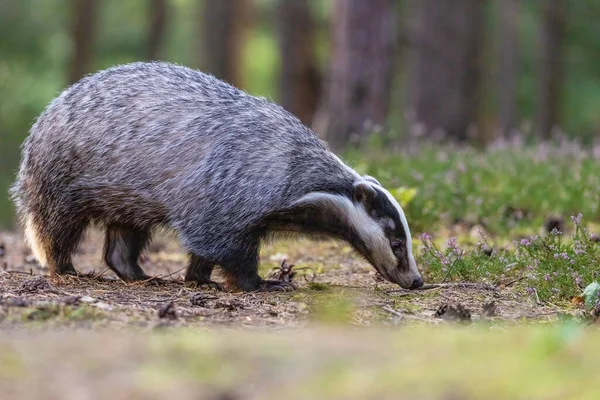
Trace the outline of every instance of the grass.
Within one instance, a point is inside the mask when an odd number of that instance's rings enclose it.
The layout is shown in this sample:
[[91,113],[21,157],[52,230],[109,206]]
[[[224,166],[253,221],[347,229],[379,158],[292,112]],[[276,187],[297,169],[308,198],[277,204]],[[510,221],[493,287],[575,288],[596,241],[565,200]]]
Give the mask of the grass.
[[527,146],[520,144],[498,144],[485,151],[479,151],[473,148],[458,148],[433,144],[421,145],[409,145],[397,152],[385,151],[374,146],[374,150],[367,152],[349,151],[347,158],[359,172],[373,175],[388,188],[411,188],[416,192],[402,199],[414,232],[430,232],[459,220],[488,227],[494,233],[509,236],[516,231],[530,231],[542,225],[544,220],[554,214],[565,216],[583,213],[589,221],[598,222],[600,218],[600,176],[598,172],[598,148],[592,151],[584,149],[576,143],[565,141],[564,143]]
[[443,251],[439,249],[429,234],[422,235],[422,246],[419,259],[429,279],[433,281],[457,280],[468,281],[491,281],[495,283],[522,282],[529,294],[546,301],[565,301],[581,294],[582,289],[589,284],[600,279],[600,245],[591,236],[587,229],[582,226],[581,216],[573,218],[575,232],[572,237],[564,238],[562,233],[555,231],[549,235],[526,238],[516,241],[508,248],[493,249],[485,240],[478,243],[475,248],[468,251],[460,248],[454,238],[449,239]]

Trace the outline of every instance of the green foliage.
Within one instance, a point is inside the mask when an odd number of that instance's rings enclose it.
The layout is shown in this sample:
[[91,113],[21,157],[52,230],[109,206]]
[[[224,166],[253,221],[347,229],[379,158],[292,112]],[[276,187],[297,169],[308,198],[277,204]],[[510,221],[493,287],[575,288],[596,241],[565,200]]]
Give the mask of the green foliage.
[[591,283],[585,288],[583,292],[585,303],[588,308],[592,308],[596,303],[599,299],[600,293],[600,283],[595,281]]
[[418,259],[428,279],[435,281],[455,280],[466,281],[490,281],[494,283],[521,282],[529,294],[541,300],[552,301],[568,300],[581,293],[583,286],[600,279],[600,245],[593,240],[587,229],[581,225],[581,216],[572,218],[575,222],[575,234],[567,240],[562,233],[556,231],[546,236],[536,236],[515,241],[509,248],[495,250],[485,239],[480,242],[470,251],[462,250],[453,237],[448,240],[444,249],[440,250],[429,235],[424,234],[421,238],[423,244]]
[[402,195],[394,189],[402,187],[416,190],[414,197],[406,204],[405,211],[414,232],[431,232],[460,220],[485,226],[494,233],[507,234],[540,227],[546,218],[555,214],[566,216],[582,212],[589,220],[596,221],[600,216],[598,160],[575,144],[566,141],[559,145],[543,145],[532,147],[522,145],[497,147],[484,152],[471,148],[459,148],[435,145],[411,146],[405,151],[395,153],[382,151],[349,152],[346,158],[358,171],[375,177],[402,199]]

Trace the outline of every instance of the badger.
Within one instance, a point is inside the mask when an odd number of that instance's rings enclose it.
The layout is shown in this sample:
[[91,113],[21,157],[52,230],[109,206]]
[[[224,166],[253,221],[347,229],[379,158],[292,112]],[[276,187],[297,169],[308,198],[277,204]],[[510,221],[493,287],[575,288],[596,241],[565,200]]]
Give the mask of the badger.
[[268,99],[253,96],[212,76],[193,69],[165,62],[138,62],[117,66],[86,76],[59,94],[37,118],[21,148],[21,165],[10,193],[25,231],[26,240],[37,260],[53,274],[77,274],[71,259],[87,227],[93,224],[106,229],[103,257],[109,268],[124,281],[148,280],[137,260],[157,228],[172,230],[190,258],[184,280],[202,285],[219,285],[210,279],[213,267],[220,267],[228,283],[243,291],[273,291],[291,289],[288,283],[263,279],[258,275],[259,249],[264,240],[279,233],[295,233],[317,238],[328,237],[347,242],[387,280],[410,290],[424,285],[412,252],[411,234],[403,209],[389,192],[373,177],[360,175],[329,150],[326,143],[296,117]]

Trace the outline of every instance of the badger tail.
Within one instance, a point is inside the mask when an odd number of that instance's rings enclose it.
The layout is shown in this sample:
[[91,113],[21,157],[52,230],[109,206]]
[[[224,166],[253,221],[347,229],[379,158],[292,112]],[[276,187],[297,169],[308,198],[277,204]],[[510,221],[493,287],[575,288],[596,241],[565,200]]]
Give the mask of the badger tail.
[[11,187],[9,191],[11,197],[16,207],[17,214],[24,225],[25,231],[25,241],[32,252],[37,261],[43,266],[47,265],[47,255],[43,245],[41,231],[35,222],[33,214],[28,208],[26,204],[25,192],[20,179],[18,179]]
[[43,266],[47,266],[47,255],[43,245],[41,233],[37,225],[35,224],[33,216],[29,213],[26,213],[24,217],[25,225],[25,240],[27,244],[30,248],[34,256],[39,263]]

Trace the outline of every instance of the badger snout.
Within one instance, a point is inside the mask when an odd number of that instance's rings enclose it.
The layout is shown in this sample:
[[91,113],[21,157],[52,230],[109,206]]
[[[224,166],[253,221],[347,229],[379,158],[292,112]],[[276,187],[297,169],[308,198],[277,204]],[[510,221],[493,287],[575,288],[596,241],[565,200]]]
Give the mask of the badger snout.
[[396,265],[394,269],[388,269],[388,275],[391,281],[397,284],[404,289],[414,290],[419,288],[424,285],[424,281],[420,273],[417,268],[416,263],[412,259],[409,264],[409,268],[408,270],[400,268]]
[[404,289],[412,290],[420,288],[424,285],[424,281],[421,276],[404,272],[406,273],[398,273],[391,276],[393,282],[397,284]]
[[408,289],[412,290],[417,289],[423,286],[424,284],[424,282],[422,278],[420,277],[414,280],[412,286]]

